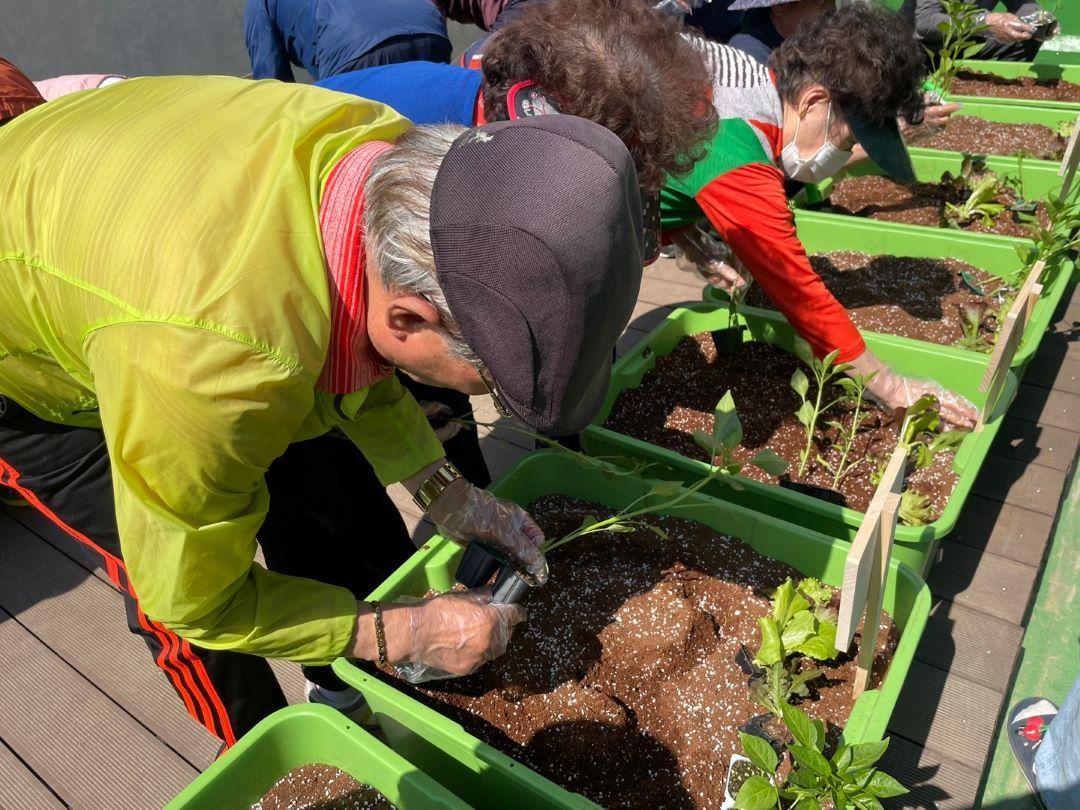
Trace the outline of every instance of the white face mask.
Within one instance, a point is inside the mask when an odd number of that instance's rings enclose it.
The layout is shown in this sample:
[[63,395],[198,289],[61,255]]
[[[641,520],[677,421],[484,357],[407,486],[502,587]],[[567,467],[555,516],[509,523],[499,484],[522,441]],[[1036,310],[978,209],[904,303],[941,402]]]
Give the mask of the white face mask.
[[828,109],[825,131],[826,135],[825,143],[808,158],[804,159],[800,156],[797,146],[797,137],[802,118],[797,123],[795,133],[791,141],[783,147],[780,158],[783,170],[789,178],[806,183],[819,183],[839,172],[852,156],[851,150],[842,150],[827,139],[831,118],[831,100]]

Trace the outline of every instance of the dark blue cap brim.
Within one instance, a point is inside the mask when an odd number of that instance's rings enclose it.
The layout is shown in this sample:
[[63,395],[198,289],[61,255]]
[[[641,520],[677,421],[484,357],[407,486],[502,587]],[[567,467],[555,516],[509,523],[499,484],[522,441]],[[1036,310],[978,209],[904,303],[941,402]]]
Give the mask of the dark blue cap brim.
[[913,183],[916,178],[911,159],[895,119],[889,119],[881,123],[872,124],[861,119],[857,116],[844,112],[844,117],[857,141],[865,150],[871,159],[887,174],[893,179],[903,183]]

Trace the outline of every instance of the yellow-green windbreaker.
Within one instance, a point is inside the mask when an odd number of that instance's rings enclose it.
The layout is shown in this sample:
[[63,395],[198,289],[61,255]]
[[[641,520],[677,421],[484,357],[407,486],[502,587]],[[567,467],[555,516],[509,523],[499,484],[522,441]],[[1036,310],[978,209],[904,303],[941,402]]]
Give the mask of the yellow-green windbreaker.
[[[328,283],[318,225],[319,194],[333,164],[360,141],[394,140],[411,125],[386,106],[312,87],[217,77],[143,78],[67,97],[32,110],[0,129],[0,392],[48,421],[103,428],[109,449],[122,552],[144,611],[198,646],[325,664],[345,649],[354,625],[355,600],[348,590],[264,570],[253,562],[258,530],[269,507],[264,471],[291,444],[340,426],[364,453],[384,483],[400,480],[443,455],[415,400],[393,378],[340,399],[315,389],[331,334]],[[356,543],[380,542],[357,527]]]

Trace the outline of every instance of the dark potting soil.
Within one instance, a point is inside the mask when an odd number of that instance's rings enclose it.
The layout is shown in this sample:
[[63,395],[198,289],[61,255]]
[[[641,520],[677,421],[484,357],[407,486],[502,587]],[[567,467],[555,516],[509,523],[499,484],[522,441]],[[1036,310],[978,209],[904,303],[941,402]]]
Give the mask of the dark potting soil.
[[[650,516],[648,520],[669,533],[665,541],[643,528],[629,533],[586,536],[552,554],[550,581],[527,597],[528,620],[517,629],[506,654],[470,677],[426,684],[418,690],[423,700],[462,724],[468,731],[563,786],[610,808],[720,808],[730,756],[739,751],[738,727],[765,711],[751,700],[746,677],[734,660],[742,643],[753,653],[761,643],[757,618],[770,612],[768,594],[788,577],[800,578],[799,571],[759,554],[744,543],[686,519]],[[821,666],[826,677],[811,682],[811,697],[800,702],[800,708],[824,722],[834,745],[852,708],[853,656],[847,654]],[[558,536],[578,527],[586,516],[608,517],[609,508],[560,496],[548,496],[527,507],[549,536]],[[889,616],[883,616],[877,635],[872,681],[879,684],[895,651],[898,634]]]
[[1022,77],[1011,79],[1001,76],[973,71],[960,71],[954,81],[951,92],[955,95],[967,95],[983,97],[996,97],[1068,102],[1080,102],[1080,84],[1073,83],[1058,79],[1039,79],[1032,77]]
[[[756,342],[744,344],[733,354],[718,356],[709,332],[684,338],[670,354],[657,358],[654,368],[645,375],[639,387],[622,391],[605,423],[605,427],[705,462],[710,460],[693,438],[693,430],[712,431],[715,404],[730,389],[743,427],[743,440],[735,455],[744,461],[766,446],[789,462],[788,477],[801,483],[832,489],[833,474],[817,461],[811,461],[801,479],[797,474],[799,454],[806,444],[806,432],[795,416],[800,400],[789,381],[800,360],[773,344]],[[864,459],[840,482],[839,491],[848,507],[865,512],[875,489],[872,476],[876,468],[895,450],[901,423],[889,410],[864,402],[861,425],[848,459]],[[944,451],[936,454],[931,465],[907,475],[906,487],[929,498],[933,520],[940,516],[958,480],[951,467],[954,453]],[[822,455],[834,466],[840,457],[837,430],[825,425],[826,420],[839,422],[848,430],[853,419],[853,405],[843,401],[820,420],[813,456]],[[747,463],[740,474],[758,481],[777,484],[780,480]],[[817,397],[812,372],[803,367],[810,382],[809,397]],[[833,400],[841,393],[834,385],[826,392],[825,403]]]
[[[882,176],[864,176],[844,179],[837,183],[823,207],[834,212],[879,220],[933,227],[940,227],[945,203],[962,204],[969,195],[946,184],[921,182],[909,185],[902,184]],[[1031,238],[1020,219],[1012,212],[1007,210],[995,218],[992,226],[987,227],[977,218],[963,226],[964,230],[1019,237]],[[1007,205],[1016,202],[1016,195],[1009,189],[996,196],[997,201]],[[1040,202],[1035,215],[1045,224],[1049,223],[1044,207]]]
[[274,785],[259,801],[252,805],[251,810],[394,810],[394,806],[375,788],[362,784],[338,768],[325,764],[310,764],[293,769]]
[[918,143],[918,147],[955,151],[980,155],[1012,155],[1022,152],[1033,158],[1059,161],[1063,156],[1067,141],[1051,128],[1043,125],[994,122],[972,116],[954,115],[949,120],[944,131]]
[[[944,345],[953,345],[963,337],[962,314],[965,307],[987,308],[981,321],[980,334],[993,338],[999,328],[993,315],[1000,303],[994,295],[978,295],[962,281],[961,272],[969,272],[983,290],[994,291],[1001,285],[1000,279],[974,266],[955,259],[940,259],[869,255],[851,250],[810,255],[810,262],[829,290],[849,312],[855,324],[861,329],[908,337]],[[754,284],[746,297],[746,304],[773,309],[777,308],[760,287]]]

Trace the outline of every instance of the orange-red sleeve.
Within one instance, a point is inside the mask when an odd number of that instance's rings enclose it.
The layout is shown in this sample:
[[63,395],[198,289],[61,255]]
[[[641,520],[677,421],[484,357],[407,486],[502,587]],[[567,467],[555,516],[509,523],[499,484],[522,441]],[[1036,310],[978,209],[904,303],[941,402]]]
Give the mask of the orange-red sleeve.
[[782,173],[774,166],[763,163],[749,163],[725,173],[704,186],[696,197],[697,202],[720,235],[744,264],[764,291],[801,336],[809,343],[816,356],[821,357],[839,348],[838,362],[847,362],[865,351],[865,342],[844,308],[829,291],[813,268],[797,235],[784,191]]

